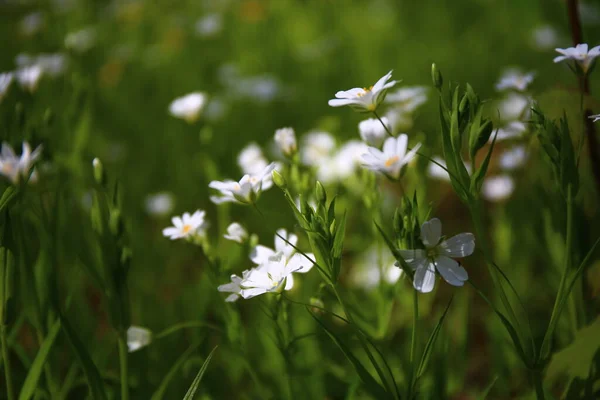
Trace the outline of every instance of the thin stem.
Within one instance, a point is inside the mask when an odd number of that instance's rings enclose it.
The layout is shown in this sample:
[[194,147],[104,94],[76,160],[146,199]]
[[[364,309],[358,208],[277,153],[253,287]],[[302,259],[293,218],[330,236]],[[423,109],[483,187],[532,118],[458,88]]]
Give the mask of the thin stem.
[[8,353],[7,336],[7,329],[6,325],[2,324],[0,331],[0,336],[2,351],[2,355],[4,362],[4,368],[6,385],[7,395],[8,400],[12,400],[15,399],[14,391],[11,372],[10,362]]
[[121,400],[129,400],[128,379],[128,350],[125,335],[120,333],[118,341],[120,368],[121,394]]
[[416,380],[415,373],[417,367],[416,354],[418,335],[418,318],[419,314],[418,309],[418,294],[417,290],[412,290],[413,294],[413,326],[411,338],[410,359],[410,381],[408,387],[408,394],[407,398],[411,399],[413,394],[414,384]]
[[391,131],[388,127],[382,120],[379,116],[376,111],[373,111],[374,116],[377,118],[384,128],[386,132],[387,132],[390,137],[394,137],[394,136]]
[[545,395],[544,391],[541,371],[538,369],[532,369],[531,372],[532,378],[534,385],[536,393],[536,396],[537,400],[545,400]]

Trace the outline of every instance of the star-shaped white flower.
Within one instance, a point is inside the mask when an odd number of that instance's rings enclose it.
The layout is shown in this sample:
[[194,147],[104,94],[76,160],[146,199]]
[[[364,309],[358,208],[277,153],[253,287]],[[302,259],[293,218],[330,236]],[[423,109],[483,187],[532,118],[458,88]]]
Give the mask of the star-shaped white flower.
[[30,92],[35,92],[36,89],[43,74],[43,68],[39,65],[32,65],[16,70],[16,76],[17,80],[22,87]]
[[387,95],[385,101],[387,103],[393,104],[398,112],[407,113],[409,114],[414,112],[419,107],[427,102],[428,96],[428,88],[423,86],[406,86],[408,87],[403,87]]
[[369,119],[361,121],[358,126],[361,139],[370,146],[380,148],[384,141],[388,135],[385,128],[382,123],[382,122],[390,127],[389,122],[387,117],[381,117],[382,121],[381,123],[378,119]]
[[172,101],[169,107],[169,111],[172,116],[182,119],[189,123],[193,123],[197,121],[207,101],[207,97],[205,93],[199,92],[194,92]]
[[383,151],[373,147],[368,147],[368,152],[362,155],[362,165],[366,168],[379,172],[394,180],[399,178],[403,167],[409,163],[414,157],[420,147],[420,143],[415,146],[407,153],[408,136],[405,134],[401,134],[396,138],[391,137],[385,140],[383,147]]
[[293,128],[286,127],[276,130],[274,138],[275,142],[280,150],[286,157],[290,157],[294,155],[297,150],[297,146],[295,133]]
[[172,240],[181,239],[189,239],[196,237],[203,236],[209,224],[205,220],[205,211],[197,210],[194,214],[184,213],[181,217],[177,216],[172,218],[173,226],[163,229],[163,236],[168,237]]
[[475,239],[472,233],[461,233],[443,241],[441,236],[442,225],[439,219],[435,218],[423,223],[421,227],[421,241],[426,249],[400,250],[401,254],[408,266],[415,270],[413,285],[416,290],[423,293],[431,292],[435,284],[435,274],[436,270],[446,282],[454,286],[463,286],[468,279],[468,273],[454,258],[461,258],[471,255],[475,248]]
[[268,166],[268,162],[264,156],[262,150],[258,144],[252,142],[242,149],[238,155],[237,161],[238,165],[244,174],[253,175],[259,174]]
[[233,241],[241,244],[245,242],[248,237],[248,233],[243,226],[235,222],[230,224],[227,228],[227,232],[224,236],[225,239]]
[[137,326],[130,326],[127,331],[126,335],[127,339],[128,352],[134,352],[150,344],[152,340],[152,332],[145,328]]
[[336,144],[335,140],[331,134],[327,132],[312,132],[303,136],[302,141],[302,145],[300,148],[300,157],[303,164],[311,166],[318,166],[331,155],[335,148]]
[[244,175],[238,183],[232,180],[222,181],[213,181],[209,183],[209,187],[218,190],[221,196],[211,196],[210,198],[215,204],[219,204],[227,202],[234,202],[244,204],[254,204],[258,199],[262,191],[269,189],[272,185],[272,177],[271,173],[275,168],[276,164],[272,163],[265,167],[258,175]]
[[555,63],[561,62],[567,60],[574,60],[582,69],[584,73],[588,72],[596,57],[600,56],[600,46],[594,47],[588,51],[588,45],[584,43],[585,44],[579,44],[575,47],[565,48],[567,49],[556,48],[555,50],[562,55],[554,58]]
[[384,100],[387,90],[392,87],[398,82],[389,80],[392,74],[392,70],[390,72],[378,80],[375,85],[369,88],[355,88],[345,91],[338,91],[335,95],[336,99],[329,100],[328,104],[333,107],[338,107],[347,105],[360,112],[372,112],[376,110],[380,103]]
[[595,122],[600,121],[600,114],[595,114],[597,115],[590,115],[589,118],[594,120],[592,121]]
[[22,153],[20,157],[16,155],[12,147],[6,143],[2,143],[2,148],[0,154],[0,174],[9,179],[14,184],[18,184],[22,178],[23,179],[30,177],[30,181],[35,181],[36,178],[35,173],[32,169],[33,165],[41,155],[42,147],[40,144],[32,153],[30,145],[26,142],[23,142],[22,147]]
[[493,202],[497,202],[502,201],[507,199],[511,196],[514,191],[515,187],[514,181],[512,177],[508,175],[499,175],[495,176],[492,176],[485,179],[482,186],[482,194],[485,199]]
[[496,86],[497,91],[511,90],[515,90],[522,91],[526,90],[528,86],[533,80],[536,74],[532,72],[527,73],[523,73],[516,69],[509,69],[504,72]]
[[218,286],[217,290],[221,292],[232,293],[224,300],[227,302],[234,302],[238,300],[241,295],[241,289],[242,291],[241,285],[242,281],[247,278],[250,271],[245,269],[242,274],[242,278],[234,274],[231,275],[231,282],[229,283]]

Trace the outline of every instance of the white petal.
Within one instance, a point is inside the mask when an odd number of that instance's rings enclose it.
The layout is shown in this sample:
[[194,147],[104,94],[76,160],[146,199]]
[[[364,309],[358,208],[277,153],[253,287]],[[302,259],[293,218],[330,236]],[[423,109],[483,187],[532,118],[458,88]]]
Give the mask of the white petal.
[[426,259],[425,255],[425,251],[421,249],[416,249],[412,250],[399,250],[400,253],[404,260],[412,269],[416,270],[420,266],[421,266]]
[[416,290],[422,293],[428,293],[432,291],[434,287],[435,283],[435,270],[432,264],[424,264],[417,269],[414,276],[413,285]]
[[251,251],[250,258],[252,262],[258,265],[262,264],[268,261],[271,256],[275,255],[275,251],[272,249],[262,245],[258,245]]
[[456,261],[448,257],[444,256],[440,256],[435,259],[435,265],[437,270],[444,279],[450,284],[454,286],[464,286],[464,281],[468,281],[468,274],[466,270]]
[[296,253],[288,260],[287,265],[288,270],[295,272],[301,273],[305,273],[310,271],[314,265],[314,254],[310,253],[305,254],[312,260],[312,262],[308,260],[305,256],[299,253]]
[[441,243],[440,247],[444,249],[446,255],[450,257],[465,257],[470,255],[474,252],[475,246],[475,236],[471,233],[461,233],[450,238]]
[[441,228],[442,230],[441,222],[438,218],[434,218],[430,220],[423,223],[421,227],[421,237],[423,244],[427,247],[432,247],[436,245],[439,241],[441,237]]

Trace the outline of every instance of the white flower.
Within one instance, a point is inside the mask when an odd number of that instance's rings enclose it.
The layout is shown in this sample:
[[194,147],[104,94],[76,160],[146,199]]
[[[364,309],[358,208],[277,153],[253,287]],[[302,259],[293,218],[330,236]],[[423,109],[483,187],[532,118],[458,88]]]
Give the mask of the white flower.
[[596,57],[600,56],[600,46],[594,47],[588,51],[588,44],[579,44],[575,47],[571,47],[566,49],[556,48],[555,50],[562,55],[553,59],[555,63],[561,62],[565,60],[573,60],[579,64],[585,74],[589,70]]
[[532,72],[527,73],[523,73],[517,69],[507,69],[501,77],[499,81],[496,85],[496,89],[499,91],[509,90],[512,89],[520,91],[526,90],[528,86],[533,80],[536,74]]
[[394,92],[388,94],[385,99],[386,103],[393,103],[397,110],[404,113],[412,113],[420,106],[427,102],[428,96],[428,88],[423,86],[413,86],[411,87],[403,87]]
[[375,289],[383,282],[393,285],[398,281],[402,274],[402,269],[395,267],[395,261],[390,252],[380,252],[376,246],[371,246],[368,250],[361,254],[356,263],[350,271],[350,281],[354,286],[362,288],[368,291]]
[[594,120],[592,121],[595,122],[596,122],[600,120],[600,114],[595,114],[597,115],[590,115],[589,118]]
[[300,149],[300,156],[303,164],[311,166],[318,166],[321,162],[329,157],[335,148],[335,141],[331,134],[324,132],[311,132],[311,133],[304,135],[302,139],[302,145]]
[[345,182],[345,179],[351,176],[361,164],[361,158],[364,153],[367,152],[369,147],[365,143],[355,140],[350,140],[341,146],[334,155],[323,160],[318,166],[317,173],[317,179],[323,183],[340,182]]
[[213,181],[209,183],[209,187],[218,190],[222,196],[211,196],[210,198],[215,204],[219,204],[227,202],[235,202],[243,204],[254,204],[258,199],[262,191],[269,189],[272,185],[272,180],[271,173],[275,168],[275,163],[271,163],[266,167],[257,175],[244,175],[239,182],[229,180],[225,181]]
[[7,73],[0,73],[0,101],[2,100],[5,95],[6,95],[11,84],[14,78],[14,77],[13,73],[9,72],[5,72]]
[[31,181],[35,181],[35,171],[32,170],[33,165],[41,155],[42,148],[40,144],[32,153],[30,145],[26,142],[22,142],[22,153],[20,157],[17,157],[12,147],[6,143],[2,143],[2,148],[0,154],[0,174],[6,177],[14,184],[18,184],[22,178],[25,179],[29,177]]
[[289,157],[294,155],[297,150],[297,146],[295,133],[293,128],[283,128],[276,130],[274,140],[278,147],[285,156]]
[[[432,157],[427,169],[427,175],[429,178],[441,180],[445,181],[450,182],[450,176],[447,170],[440,166],[447,167],[445,161],[439,157],[435,156]],[[470,162],[464,162],[465,167],[469,174],[471,174],[472,170]]]
[[[498,129],[495,135],[497,141],[501,141],[518,138],[522,136],[525,131],[527,131],[527,126],[523,122],[519,121],[513,121]],[[494,139],[494,134],[491,134],[489,140],[490,144]]]
[[527,119],[529,115],[529,110],[532,100],[528,97],[524,95],[512,92],[511,92],[499,103],[498,110],[500,117],[503,121],[512,121],[524,119]]
[[130,326],[127,331],[126,335],[127,339],[128,352],[133,352],[138,350],[150,344],[152,340],[152,332],[145,328],[137,326]]
[[197,210],[194,214],[184,213],[181,217],[177,216],[172,218],[173,226],[163,229],[163,236],[168,237],[173,240],[184,238],[186,239],[204,235],[208,225],[205,219],[205,211]]
[[201,92],[194,92],[172,101],[169,107],[169,111],[172,116],[182,119],[189,123],[197,121],[207,101],[207,97],[205,93]]
[[33,35],[42,29],[44,22],[44,15],[40,12],[34,12],[27,15],[21,20],[20,24],[20,28],[23,33],[27,36]]
[[167,192],[162,192],[146,196],[145,205],[146,210],[150,215],[157,216],[163,216],[171,213],[173,209],[174,204],[173,195]]
[[24,69],[26,67],[39,67],[44,75],[48,75],[52,77],[56,77],[64,73],[67,66],[67,59],[64,54],[57,53],[51,54],[41,54],[34,56],[25,53],[21,53],[16,56],[15,60],[17,65],[20,69]]
[[240,224],[235,222],[230,224],[227,228],[227,232],[224,236],[225,239],[237,242],[241,244],[247,240],[248,236],[248,232]]
[[366,168],[382,173],[391,179],[399,179],[402,168],[412,160],[420,147],[420,143],[415,146],[407,153],[408,136],[405,134],[401,134],[396,138],[391,137],[385,140],[383,147],[383,151],[373,147],[368,147],[368,152],[362,155],[362,165]]
[[217,36],[222,30],[223,24],[223,19],[221,15],[216,13],[212,13],[214,14],[209,14],[197,20],[195,24],[195,32],[199,37],[208,38]]
[[539,50],[547,50],[555,47],[558,42],[558,34],[555,28],[550,25],[545,25],[535,29],[532,33],[532,38],[534,46]]
[[339,91],[335,94],[336,99],[329,100],[328,104],[333,107],[336,107],[348,105],[358,111],[367,112],[372,112],[376,110],[380,103],[384,100],[387,90],[395,85],[397,81],[392,81],[388,82],[392,74],[392,70],[390,72],[378,80],[375,85],[369,88],[354,88],[347,91]]
[[442,227],[440,219],[435,218],[423,223],[421,227],[421,241],[426,249],[400,250],[401,254],[408,266],[415,270],[413,285],[416,290],[423,293],[431,292],[435,284],[435,270],[441,275],[445,281],[454,286],[463,286],[468,279],[468,273],[453,257],[461,258],[471,255],[475,248],[475,239],[472,233],[461,233],[443,241],[441,231]]
[[236,274],[231,275],[231,283],[225,284],[218,286],[217,290],[221,292],[232,293],[224,300],[227,302],[233,302],[237,301],[241,294],[240,295],[242,289],[240,285],[243,280],[246,279],[250,271],[246,270],[242,272],[242,277],[235,275]]
[[249,143],[239,154],[237,160],[239,166],[242,170],[243,174],[254,175],[261,173],[268,165],[267,161],[263,155],[261,148],[255,143]]
[[507,199],[514,192],[515,186],[513,179],[507,175],[497,175],[499,176],[490,177],[485,179],[482,186],[482,193],[485,199],[492,201],[501,201]]
[[[378,119],[366,119],[368,120],[361,121],[358,126],[361,139],[369,145],[373,147],[380,148],[383,143],[385,139],[388,135],[385,128],[382,124]],[[389,121],[387,117],[382,117],[382,120],[385,125],[389,127]]]
[[88,27],[74,32],[70,32],[65,38],[64,43],[65,47],[79,53],[83,53],[91,49],[96,43],[97,33],[95,27]]
[[499,163],[500,167],[506,170],[511,170],[523,166],[527,160],[528,155],[525,146],[520,145],[507,150],[502,153],[499,158]]
[[288,260],[295,252],[294,246],[297,244],[298,238],[295,234],[289,233],[283,228],[277,230],[274,239],[275,250],[262,245],[257,245],[252,251],[250,255],[252,262],[258,265],[266,262],[271,257],[272,257],[278,253],[282,253]]
[[21,86],[28,91],[33,92],[36,90],[43,73],[42,67],[38,65],[34,65],[32,66],[26,67],[16,70],[16,76],[17,80]]

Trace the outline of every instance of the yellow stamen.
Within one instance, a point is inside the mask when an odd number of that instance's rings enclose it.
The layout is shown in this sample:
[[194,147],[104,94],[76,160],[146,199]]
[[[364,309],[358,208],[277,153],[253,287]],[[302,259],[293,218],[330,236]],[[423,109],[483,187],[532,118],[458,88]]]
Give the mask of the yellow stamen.
[[192,226],[188,224],[184,225],[182,229],[183,233],[187,234],[192,228]]
[[372,90],[373,86],[372,86],[368,88],[363,88],[363,92],[359,92],[357,95],[357,97],[361,97],[365,95]]
[[386,161],[384,165],[387,167],[389,167],[393,165],[394,164],[399,161],[399,156],[395,155],[386,160]]

